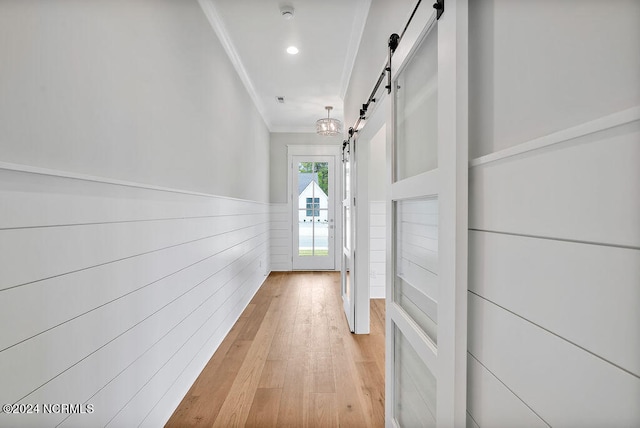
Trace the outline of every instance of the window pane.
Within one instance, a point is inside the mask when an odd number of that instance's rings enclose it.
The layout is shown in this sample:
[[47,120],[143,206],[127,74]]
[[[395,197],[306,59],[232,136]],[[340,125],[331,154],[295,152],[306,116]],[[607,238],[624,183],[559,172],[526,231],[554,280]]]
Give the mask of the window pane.
[[402,308],[418,325],[433,342],[437,344],[437,310],[439,279],[438,274],[439,269],[438,254],[438,200],[434,198],[406,200],[395,202],[396,246],[395,275],[393,287],[393,298]]
[[314,237],[314,256],[328,256],[328,252],[329,248],[328,243],[329,231],[327,222],[322,220],[320,215],[313,224],[314,230],[315,230]]
[[328,162],[316,162],[314,165],[314,170],[317,176],[318,187],[323,192],[319,195],[316,194],[315,196],[319,196],[316,201],[320,203],[321,200],[326,200],[329,195],[329,187],[328,166]]
[[399,427],[436,427],[436,392],[437,384],[434,375],[424,363],[417,353],[398,328],[394,327],[394,375],[395,382],[393,404],[394,417]]
[[437,168],[437,141],[438,135],[437,122],[438,118],[437,109],[437,87],[438,83],[437,68],[437,28],[433,27],[407,65],[398,76],[395,86],[396,118],[395,169],[395,177],[397,181]]

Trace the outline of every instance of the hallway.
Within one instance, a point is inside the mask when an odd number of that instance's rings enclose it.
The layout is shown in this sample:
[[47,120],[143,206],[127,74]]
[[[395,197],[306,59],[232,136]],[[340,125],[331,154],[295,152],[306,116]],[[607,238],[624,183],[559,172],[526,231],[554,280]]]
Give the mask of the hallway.
[[509,427],[640,427],[640,0],[591,1],[433,0],[126,0],[0,1],[0,329],[0,427],[87,427],[280,426]]
[[371,300],[371,335],[352,335],[348,330],[340,296],[339,273],[333,272],[271,273],[231,330],[167,423],[167,427],[204,426],[291,427],[318,426],[378,427],[384,424],[384,299]]

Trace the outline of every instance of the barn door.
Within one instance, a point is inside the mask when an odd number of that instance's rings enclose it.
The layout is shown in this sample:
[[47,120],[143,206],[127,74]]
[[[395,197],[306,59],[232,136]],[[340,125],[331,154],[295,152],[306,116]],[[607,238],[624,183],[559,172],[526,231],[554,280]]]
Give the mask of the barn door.
[[356,309],[355,304],[355,234],[354,225],[355,211],[354,200],[355,196],[354,191],[355,172],[354,157],[355,153],[352,150],[352,142],[348,142],[343,146],[342,163],[342,175],[343,179],[342,200],[342,214],[343,224],[341,276],[341,292],[344,310],[349,326],[351,332],[355,332],[355,313]]
[[392,105],[388,130],[388,153],[391,189],[388,201],[388,242],[392,243],[387,263],[391,268],[387,283],[387,390],[387,426],[414,427],[418,426],[461,427],[465,425],[466,410],[467,188],[468,155],[467,136],[467,64],[467,23],[466,0],[446,0],[446,7],[440,19],[430,3],[419,6],[392,59]]

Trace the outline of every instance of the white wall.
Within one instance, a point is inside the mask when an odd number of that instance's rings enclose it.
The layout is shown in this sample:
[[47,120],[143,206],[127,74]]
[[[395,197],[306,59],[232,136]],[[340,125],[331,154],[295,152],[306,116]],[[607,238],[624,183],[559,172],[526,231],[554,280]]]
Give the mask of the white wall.
[[470,136],[471,148],[470,159],[509,147],[637,105],[640,98],[640,80],[637,73],[640,68],[640,30],[636,0],[613,0],[607,3],[605,11],[598,0],[538,1],[479,0],[470,3],[470,36],[469,41],[470,63]]
[[[196,1],[149,0],[80,2],[67,0],[52,2],[44,0],[29,1],[7,0],[0,5],[0,49],[3,65],[0,69],[0,160],[18,163],[253,200],[268,201],[268,130]],[[247,185],[249,176],[253,184]]]
[[345,125],[346,130],[356,122],[363,103],[366,103],[380,74],[383,70],[388,54],[388,42],[390,35],[394,33],[401,34],[418,0],[372,0],[369,12],[345,97],[344,108]]
[[383,125],[380,129],[368,143],[369,149],[369,179],[368,183],[369,191],[369,197],[370,201],[386,201],[386,195],[387,186],[386,167],[386,125]]
[[288,204],[284,203],[282,204],[271,204],[270,209],[270,254],[271,270],[276,271],[292,271],[292,244],[291,215]]
[[602,3],[594,1],[533,2],[504,0],[470,1],[470,152],[473,159],[470,176],[468,413],[478,427],[509,426],[636,426],[640,425],[640,316],[637,309],[640,297],[640,79],[640,2],[612,0],[603,11]]
[[16,416],[1,414],[0,426],[103,426],[162,426],[268,273],[269,238],[269,133],[196,1],[79,1],[3,1],[0,5],[0,176],[0,322],[4,327],[0,336],[0,402],[94,404],[91,415],[46,414]]
[[369,272],[370,278],[369,282],[370,288],[370,298],[385,298],[386,292],[386,280],[385,278],[387,270],[386,263],[386,252],[387,248],[386,241],[386,202],[382,201],[371,201],[369,204],[369,213],[370,217],[369,224],[369,252],[370,250],[369,261],[370,267]]
[[386,180],[386,127],[384,124],[368,143],[369,149],[368,181],[369,203],[369,232],[370,294],[370,298],[384,298],[386,285],[385,277],[386,273]]
[[341,145],[344,139],[342,136],[332,137],[326,137],[311,133],[270,133],[270,150],[269,154],[270,170],[270,203],[287,203],[287,195],[288,177],[289,169],[287,165],[287,145]]
[[0,414],[1,426],[96,426],[161,426],[173,411],[268,273],[268,204],[140,186],[119,181],[91,181],[71,177],[42,175],[40,170],[13,170],[0,169],[0,197],[4,203],[0,215],[0,323],[3,327],[0,334],[0,400],[4,403],[72,403],[93,405],[94,414],[53,414],[17,415]]

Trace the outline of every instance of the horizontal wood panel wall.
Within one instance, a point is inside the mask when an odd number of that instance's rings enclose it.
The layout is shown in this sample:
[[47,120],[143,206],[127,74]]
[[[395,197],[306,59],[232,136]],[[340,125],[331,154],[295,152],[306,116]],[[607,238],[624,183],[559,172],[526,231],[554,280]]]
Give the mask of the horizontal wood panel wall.
[[92,414],[0,414],[0,426],[162,426],[269,273],[269,204],[246,201],[59,173],[52,175],[32,168],[0,166],[0,326],[0,403],[73,403],[93,405]]
[[640,123],[637,119],[590,133],[518,154],[501,157],[495,152],[489,161],[475,160],[470,171],[469,350],[468,411],[473,424],[480,427],[507,426],[640,426],[640,244]]
[[287,203],[271,203],[271,209],[270,232],[271,238],[270,242],[271,266],[271,271],[292,271],[291,249],[292,245],[291,217]]
[[369,236],[370,266],[370,298],[385,298],[386,288],[386,282],[385,278],[386,272],[386,201],[370,201],[370,217],[369,226],[370,232]]

